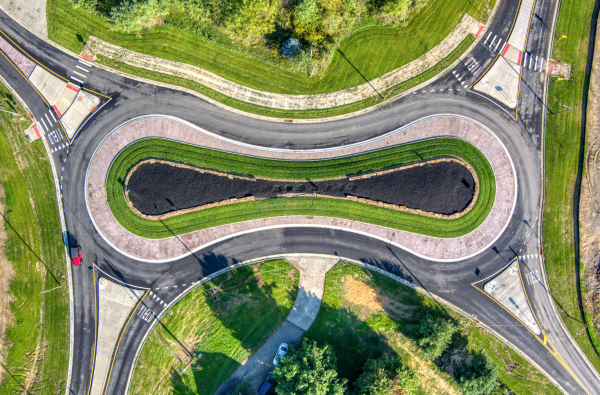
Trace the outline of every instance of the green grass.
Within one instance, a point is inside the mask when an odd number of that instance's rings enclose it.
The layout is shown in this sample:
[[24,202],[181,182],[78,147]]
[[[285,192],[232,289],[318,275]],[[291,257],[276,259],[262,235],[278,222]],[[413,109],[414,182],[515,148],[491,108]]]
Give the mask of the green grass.
[[[6,221],[0,217],[0,223],[8,238],[7,244],[1,254],[5,254],[15,270],[15,275],[10,284],[10,292],[13,297],[10,309],[15,319],[8,327],[2,343],[2,353],[5,358],[5,364],[14,378],[2,373],[4,378],[0,387],[0,393],[7,394],[21,393],[27,375],[32,375],[28,392],[38,394],[64,393],[68,364],[69,340],[69,305],[64,250],[52,174],[42,142],[29,143],[22,132],[29,125],[28,121],[19,121],[19,117],[28,118],[25,111],[17,104],[4,86],[0,85],[0,94],[3,98],[10,97],[8,107],[20,114],[16,118],[4,112],[0,116],[0,187],[4,190],[3,211]],[[36,255],[42,259],[61,283],[62,287],[54,292],[40,294],[43,290],[56,287],[57,283],[47,271]],[[39,353],[34,352],[39,345]],[[10,346],[6,352],[5,344]]]
[[284,60],[274,56],[264,62],[263,57],[251,51],[237,51],[231,46],[222,45],[169,26],[157,27],[139,34],[125,34],[113,32],[100,16],[94,15],[79,8],[74,8],[69,0],[50,0],[47,4],[47,17],[49,38],[68,49],[78,53],[83,49],[84,43],[91,34],[105,40],[132,50],[157,57],[191,64],[213,72],[235,83],[265,91],[288,94],[312,94],[332,92],[358,85],[364,82],[364,78],[373,79],[416,59],[441,42],[456,26],[464,14],[468,13],[484,23],[494,5],[494,0],[475,2],[468,0],[429,0],[428,4],[415,14],[405,27],[367,27],[359,30],[341,42],[340,47],[348,60],[344,59],[337,51],[324,75],[311,77],[289,71]]
[[436,76],[456,61],[472,44],[476,39],[470,35],[446,58],[421,74],[386,91],[381,93],[381,97],[377,96],[346,105],[327,109],[311,110],[286,110],[264,107],[234,99],[213,90],[203,85],[187,79],[163,74],[117,62],[99,55],[97,62],[113,68],[119,71],[140,77],[189,89],[195,91],[232,108],[254,114],[275,118],[304,119],[327,118],[351,113],[380,104],[385,100],[390,99]]
[[[557,103],[564,103],[574,110],[554,116],[549,115],[547,119],[545,168],[546,172],[543,236],[544,255],[549,284],[563,320],[567,327],[596,369],[600,369],[600,359],[584,333],[575,335],[583,329],[577,303],[575,272],[575,256],[573,236],[573,195],[577,169],[581,127],[581,110],[585,68],[588,55],[587,49],[590,26],[589,22],[594,3],[592,0],[577,1],[571,0],[564,0],[561,4],[555,36],[567,35],[567,39],[554,42],[553,58],[572,65],[570,81],[559,81],[551,79],[548,97],[548,107],[555,112],[564,109]],[[590,328],[596,348],[600,350],[600,340],[595,328],[592,324]],[[567,312],[561,311],[560,306]]]
[[[284,260],[274,260],[250,266],[243,267],[216,277],[211,283],[218,289],[218,302],[210,299],[211,287],[208,283],[200,285],[174,305],[162,321],[164,328],[158,324],[151,333],[142,350],[135,369],[129,394],[197,394],[212,395],[243,361],[256,352],[285,318],[294,303],[298,288],[299,273]],[[183,375],[179,372],[191,361],[184,354],[180,342],[189,349],[202,354],[201,360],[196,359]]]
[[[259,218],[289,215],[307,215],[330,216],[360,221],[412,232],[441,237],[456,237],[472,231],[485,219],[491,209],[495,196],[495,181],[491,167],[483,154],[470,144],[462,140],[449,138],[441,138],[408,144],[343,158],[321,161],[309,161],[297,162],[272,160],[232,154],[161,139],[145,139],[128,146],[113,161],[107,179],[107,198],[110,209],[120,223],[132,233],[149,238],[161,238],[225,224]],[[147,220],[135,215],[126,204],[123,188],[123,183],[130,168],[141,160],[149,158],[160,158],[223,171],[258,176],[301,180],[327,178],[377,170],[432,158],[447,156],[459,157],[471,164],[477,173],[480,184],[479,198],[472,210],[458,219],[442,220],[345,200],[324,198],[280,198],[240,203],[207,209],[177,216],[160,221]]]
[[[451,318],[460,326],[459,339],[454,339],[472,350],[484,350],[499,368],[500,380],[519,395],[532,394],[548,395],[561,393],[552,384],[529,363],[510,349],[503,349],[502,343],[482,329],[471,326],[467,330],[461,329],[467,324],[467,319],[410,288],[399,284],[395,281],[381,274],[350,264],[346,266],[339,264],[327,274],[323,304],[315,321],[305,336],[318,342],[331,344],[335,350],[339,374],[353,382],[361,372],[364,362],[371,357],[376,358],[382,355],[397,355],[413,369],[419,358],[419,353],[409,342],[411,328],[418,324],[428,314],[442,318]],[[431,377],[435,376],[454,387],[454,380],[429,361],[426,365],[432,372],[429,376],[418,373],[424,393],[435,393]],[[374,297],[363,296],[369,293],[362,289],[360,302],[349,298],[346,293],[349,278],[367,285],[375,291]],[[505,371],[501,358],[508,364],[512,360],[518,364],[510,374]],[[383,309],[373,308],[378,303]],[[515,373],[522,374],[524,378],[519,378]]]

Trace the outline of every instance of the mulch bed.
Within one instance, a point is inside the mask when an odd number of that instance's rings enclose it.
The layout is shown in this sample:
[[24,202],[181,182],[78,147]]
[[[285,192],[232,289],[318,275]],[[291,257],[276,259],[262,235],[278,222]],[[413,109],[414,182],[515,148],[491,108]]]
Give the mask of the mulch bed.
[[147,163],[140,166],[131,176],[128,184],[130,200],[137,210],[147,215],[158,215],[233,198],[252,196],[259,198],[271,198],[284,193],[315,193],[337,197],[355,196],[420,210],[448,215],[463,211],[470,203],[474,195],[475,183],[472,175],[467,168],[456,162],[440,162],[434,164],[414,167],[364,179],[350,181],[346,178],[326,181],[286,182],[263,180],[251,181],[210,174],[160,163]]

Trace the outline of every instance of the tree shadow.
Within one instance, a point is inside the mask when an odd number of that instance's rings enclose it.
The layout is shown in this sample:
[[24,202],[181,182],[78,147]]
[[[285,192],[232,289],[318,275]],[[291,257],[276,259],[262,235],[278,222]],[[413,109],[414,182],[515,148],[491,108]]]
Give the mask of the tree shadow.
[[289,38],[292,37],[293,29],[284,27],[280,24],[276,22],[274,30],[264,35],[265,40],[268,47],[275,48],[279,49],[283,43]]

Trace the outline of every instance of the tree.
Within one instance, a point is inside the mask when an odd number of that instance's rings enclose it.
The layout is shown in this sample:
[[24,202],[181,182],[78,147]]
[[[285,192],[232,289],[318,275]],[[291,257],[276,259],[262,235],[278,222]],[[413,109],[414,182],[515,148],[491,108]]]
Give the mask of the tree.
[[318,346],[316,342],[304,339],[300,348],[296,349],[290,349],[286,355],[275,368],[271,376],[277,381],[276,391],[278,395],[301,395],[305,394],[316,395],[344,395],[346,388],[346,379],[337,379],[336,358],[333,351],[329,345]]
[[459,368],[455,376],[459,390],[465,395],[473,395],[486,394],[493,390],[497,385],[498,372],[496,366],[487,356],[486,352],[476,352],[470,360]]
[[405,395],[415,394],[419,389],[418,380],[413,373],[397,358],[382,357],[378,359],[370,359],[365,363],[362,375],[355,381],[356,395],[396,395],[400,394]]
[[452,322],[441,319],[434,319],[431,315],[427,314],[426,319],[418,326],[414,332],[416,340],[416,344],[420,349],[424,357],[429,360],[432,360],[440,356],[447,347],[451,343],[452,337],[458,330],[457,326]]

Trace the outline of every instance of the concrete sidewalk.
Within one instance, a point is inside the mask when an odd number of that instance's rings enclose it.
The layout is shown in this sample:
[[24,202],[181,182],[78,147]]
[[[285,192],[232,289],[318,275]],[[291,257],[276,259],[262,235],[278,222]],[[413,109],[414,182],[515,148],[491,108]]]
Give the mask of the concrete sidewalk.
[[[85,195],[87,208],[94,225],[104,239],[116,249],[136,259],[156,262],[174,260],[194,251],[211,242],[238,234],[268,227],[279,227],[294,225],[329,227],[353,231],[386,240],[418,255],[434,260],[457,260],[477,253],[492,243],[508,224],[516,201],[516,183],[514,167],[508,153],[498,138],[482,126],[462,117],[450,116],[436,116],[417,121],[379,138],[358,144],[325,150],[276,150],[244,145],[217,136],[183,121],[169,117],[149,116],[128,122],[111,133],[98,148],[89,167],[85,183]],[[345,219],[317,216],[291,216],[257,219],[209,228],[174,237],[159,239],[148,239],[134,235],[123,228],[113,215],[108,205],[105,186],[108,171],[113,159],[126,146],[145,137],[165,138],[214,149],[253,156],[294,160],[324,159],[349,155],[435,137],[456,137],[470,142],[485,155],[491,165],[496,177],[496,194],[493,206],[488,216],[477,229],[466,235],[456,238],[438,238]]]
[[273,360],[280,343],[286,343],[291,346],[298,345],[305,331],[309,329],[318,314],[323,297],[326,274],[340,261],[340,257],[315,254],[296,254],[284,257],[287,261],[299,270],[300,274],[299,290],[294,305],[287,318],[278,329],[255,354],[245,361],[217,391],[215,395],[230,395],[235,388],[244,381],[250,382],[251,392],[256,392],[266,376],[274,368]]

